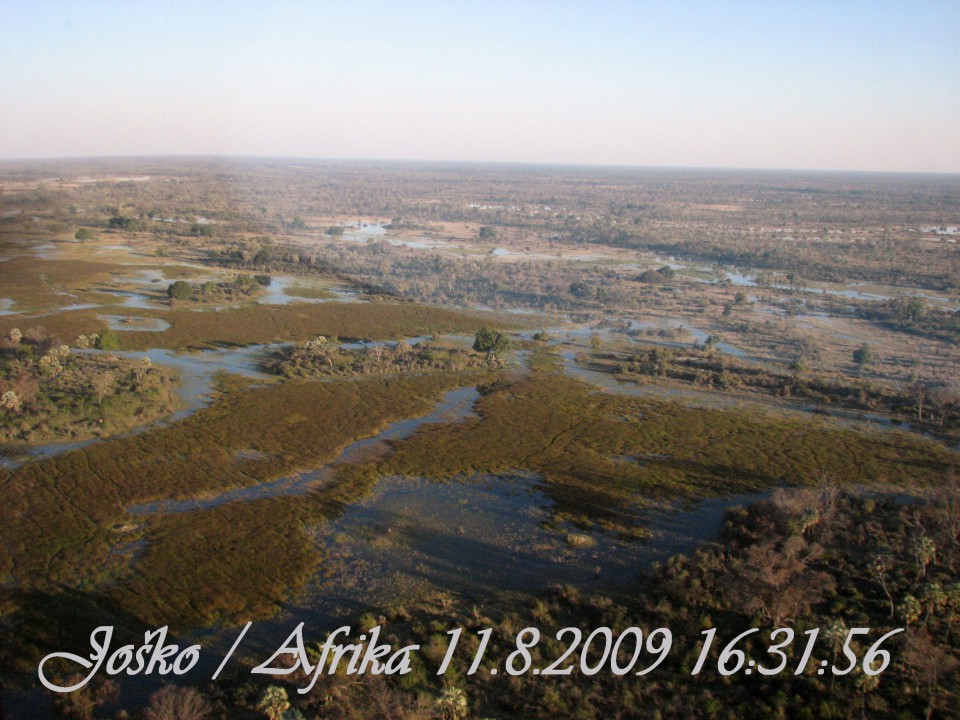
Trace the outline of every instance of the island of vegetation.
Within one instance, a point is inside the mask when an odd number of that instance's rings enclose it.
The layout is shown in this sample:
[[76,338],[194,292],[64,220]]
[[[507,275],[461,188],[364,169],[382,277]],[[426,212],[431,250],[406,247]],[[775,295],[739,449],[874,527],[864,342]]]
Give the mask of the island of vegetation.
[[75,441],[107,436],[147,423],[170,413],[179,404],[174,391],[177,375],[165,368],[154,367],[149,358],[125,359],[108,352],[118,348],[119,341],[115,332],[106,330],[92,337],[80,336],[77,342],[81,349],[94,348],[100,352],[79,352],[51,337],[40,325],[22,333],[15,327],[0,343],[0,443],[9,451],[40,443]]

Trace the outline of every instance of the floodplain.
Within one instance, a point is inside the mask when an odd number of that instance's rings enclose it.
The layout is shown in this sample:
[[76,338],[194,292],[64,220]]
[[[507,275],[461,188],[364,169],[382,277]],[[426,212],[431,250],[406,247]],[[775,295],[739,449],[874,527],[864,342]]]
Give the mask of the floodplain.
[[[818,707],[817,716],[919,717],[958,710],[960,594],[960,250],[960,182],[954,177],[256,161],[141,159],[0,164],[0,680],[0,707],[15,717],[33,712],[103,717],[144,710],[161,686],[132,678],[59,699],[29,689],[38,659],[53,650],[81,650],[96,625],[113,624],[128,638],[164,624],[211,647],[225,646],[247,620],[260,632],[239,660],[245,668],[304,619],[319,639],[342,622],[363,630],[377,624],[428,649],[412,675],[389,680],[329,678],[303,699],[281,686],[303,717],[344,717],[444,717],[451,692],[464,695],[471,717],[614,717],[655,701],[665,718],[704,709],[708,717],[767,717],[800,704]],[[498,630],[492,653],[502,661],[518,631],[531,624],[554,632],[580,618],[614,627],[672,627],[693,646],[703,629],[907,626],[879,687],[859,678],[768,678],[770,701],[749,701],[749,677],[692,679],[684,656],[654,685],[572,675],[553,687],[527,677],[469,676],[460,657],[451,676],[436,677],[442,637],[452,627]],[[254,717],[266,688],[234,672],[225,684],[194,683],[221,717]]]

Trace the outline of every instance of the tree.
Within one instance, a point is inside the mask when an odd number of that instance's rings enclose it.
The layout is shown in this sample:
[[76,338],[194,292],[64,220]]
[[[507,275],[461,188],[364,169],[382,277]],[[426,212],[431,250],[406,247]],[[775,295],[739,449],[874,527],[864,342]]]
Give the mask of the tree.
[[10,390],[0,395],[0,407],[4,408],[12,413],[20,413],[22,406],[21,401],[15,392]]
[[177,687],[173,685],[166,685],[151,696],[149,706],[144,712],[144,719],[149,720],[204,720],[208,718],[213,709],[211,703],[195,689],[187,687]]
[[[97,711],[102,705],[115,701],[119,693],[119,687],[112,681],[99,679],[80,689],[69,693],[57,693],[54,699],[54,703],[58,717],[72,718],[74,720],[93,720]],[[82,677],[77,673],[68,677],[66,681],[69,686],[81,681]]]
[[933,384],[931,381],[914,374],[908,387],[908,392],[913,402],[917,415],[917,420],[922,422],[924,418],[924,410],[925,406],[931,399]]
[[129,230],[142,230],[142,223],[139,219],[126,216],[112,216],[108,222],[108,226],[112,228],[119,228]]
[[861,371],[875,362],[873,352],[869,345],[863,343],[853,354],[853,360],[857,367]]
[[81,242],[89,241],[95,239],[95,235],[93,231],[88,228],[81,228],[77,230],[75,235],[75,239]]
[[119,350],[121,346],[120,336],[117,332],[111,329],[107,329],[100,332],[96,337],[95,345],[99,350],[110,351]]
[[511,344],[508,336],[500,331],[483,327],[476,334],[473,349],[479,352],[486,352],[489,359],[495,359],[497,355],[501,354],[509,350]]
[[493,227],[487,226],[483,226],[479,228],[479,237],[484,240],[491,239],[495,239],[497,236],[497,232]]
[[576,297],[581,298],[585,298],[594,294],[594,289],[590,284],[584,281],[580,281],[571,284],[569,290],[570,293]]
[[101,371],[93,374],[89,379],[90,386],[93,393],[96,397],[98,406],[101,406],[104,398],[112,389],[116,380],[115,374],[110,371]]
[[947,381],[943,381],[936,384],[932,391],[931,402],[934,416],[940,426],[944,426],[947,419],[951,414],[955,413],[960,406],[960,385],[955,382]]
[[949,678],[956,670],[958,663],[943,646],[935,642],[925,629],[907,636],[906,647],[902,657],[904,665],[913,677],[918,691],[921,687],[926,691],[928,703],[925,716],[928,720],[933,717],[941,691],[940,684],[943,677]]
[[194,293],[194,289],[191,283],[179,280],[170,285],[167,289],[168,298],[175,300],[187,300],[191,299]]
[[466,695],[462,689],[456,686],[450,685],[445,687],[442,693],[436,702],[436,706],[440,713],[441,718],[445,720],[459,720],[467,716],[468,706]]
[[270,685],[264,692],[258,702],[257,709],[263,712],[271,720],[281,720],[285,712],[290,708],[290,704],[286,690],[283,687]]
[[663,270],[646,270],[636,278],[637,281],[648,284],[653,284],[662,282],[672,276],[668,276],[661,271]]
[[191,235],[201,237],[213,237],[216,231],[214,226],[209,223],[195,223],[191,225],[190,232]]
[[874,578],[881,586],[889,602],[891,621],[894,617],[895,611],[895,605],[893,596],[891,592],[888,577],[893,565],[893,559],[888,555],[881,553],[874,556],[869,568]]
[[936,559],[937,547],[933,539],[926,535],[920,535],[914,539],[912,546],[913,553],[917,563],[918,570],[917,579],[926,577],[928,566]]
[[898,298],[894,303],[894,314],[901,320],[910,325],[915,324],[923,318],[927,311],[927,305],[924,299],[911,297],[913,298]]
[[327,230],[327,234],[331,236],[338,237],[343,235],[345,230],[343,226],[330,226]]
[[784,620],[796,618],[809,612],[811,607],[822,599],[825,592],[832,588],[829,575],[809,567],[823,554],[820,546],[808,544],[803,537],[796,535],[783,541],[771,540],[756,543],[746,548],[742,556],[732,560],[731,567],[724,580],[724,587],[734,605],[743,612],[750,614],[758,611],[777,628]]

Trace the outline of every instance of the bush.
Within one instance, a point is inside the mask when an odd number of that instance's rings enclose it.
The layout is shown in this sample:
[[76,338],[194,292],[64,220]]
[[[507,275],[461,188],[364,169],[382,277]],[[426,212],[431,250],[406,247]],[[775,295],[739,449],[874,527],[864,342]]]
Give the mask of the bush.
[[96,347],[101,350],[110,351],[121,350],[121,343],[119,334],[114,329],[105,329],[96,336]]
[[872,364],[875,360],[872,350],[869,345],[864,344],[853,352],[853,362],[860,368],[864,368],[867,366]]
[[208,718],[213,709],[211,704],[206,698],[193,688],[182,688],[171,685],[166,685],[151,696],[149,707],[144,712],[144,720],[204,720]]
[[188,282],[180,280],[173,283],[167,288],[167,293],[169,298],[177,300],[187,300],[191,299],[194,293],[193,285]]

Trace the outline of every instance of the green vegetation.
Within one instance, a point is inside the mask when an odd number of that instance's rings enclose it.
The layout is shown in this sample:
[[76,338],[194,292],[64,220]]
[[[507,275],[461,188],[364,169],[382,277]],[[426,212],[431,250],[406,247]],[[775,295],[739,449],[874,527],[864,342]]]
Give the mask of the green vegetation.
[[174,300],[188,300],[192,298],[195,290],[193,285],[186,281],[178,280],[167,287],[167,296]]
[[904,485],[935,483],[945,469],[958,466],[956,456],[939,444],[903,433],[864,433],[840,429],[815,420],[788,419],[749,411],[694,409],[675,403],[603,394],[550,370],[550,358],[540,357],[529,375],[499,385],[477,402],[478,419],[428,429],[396,446],[394,453],[376,466],[376,473],[446,478],[484,473],[524,470],[541,474],[558,516],[586,525],[596,524],[631,534],[638,531],[634,514],[626,509],[640,498],[684,497],[692,499],[708,495],[752,491],[783,485],[809,485],[827,476],[844,483],[871,485],[879,482]]
[[7,337],[25,322],[24,335],[35,335],[51,339],[59,345],[72,343],[79,335],[96,336],[107,330],[105,321],[97,317],[95,310],[82,309],[55,313],[35,318],[22,318],[18,316],[0,317],[0,337]]
[[[447,477],[520,469],[540,473],[559,517],[633,534],[638,531],[633,503],[639,498],[727,493],[781,485],[814,483],[825,474],[850,483],[932,483],[957,460],[939,445],[902,434],[865,435],[819,425],[729,411],[706,411],[632,398],[608,396],[552,372],[548,358],[540,358],[530,375],[491,385],[476,407],[481,417],[453,425],[436,425],[397,445],[392,455],[371,465],[342,466],[333,483],[305,498],[280,497],[155,518],[146,527],[148,550],[111,594],[126,610],[150,622],[169,622],[179,626],[268,612],[288,591],[309,576],[320,561],[302,527],[337,513],[343,501],[357,498],[384,473]],[[182,422],[0,473],[7,501],[0,511],[0,571],[34,587],[55,583],[99,583],[96,569],[119,537],[109,528],[124,521],[123,507],[159,498],[190,496],[273,479],[330,460],[347,442],[373,432],[395,418],[425,413],[445,389],[465,381],[460,375],[433,373],[421,376],[333,383],[289,382],[264,388],[238,389]],[[285,518],[281,532],[276,530],[276,517]],[[234,454],[254,450],[256,457]],[[641,459],[624,465],[622,457]]]
[[109,219],[108,224],[109,228],[133,231],[141,230],[144,227],[142,221],[138,218],[127,216],[114,216]]
[[673,278],[676,274],[672,267],[667,266],[654,270],[648,270],[642,273],[637,277],[637,281],[646,284],[658,284],[663,283]]
[[487,353],[489,358],[494,359],[499,355],[502,355],[510,349],[511,343],[509,337],[501,331],[483,327],[476,334],[473,348],[475,351]]
[[[882,411],[913,421],[926,422],[940,429],[952,430],[960,426],[960,392],[948,383],[917,383],[909,387],[898,389],[860,379],[856,380],[836,373],[812,372],[805,369],[802,360],[796,361],[790,374],[776,372],[767,368],[742,364],[728,356],[697,348],[679,349],[652,347],[632,354],[621,360],[613,353],[604,359],[594,361],[593,365],[601,370],[614,368],[618,377],[643,381],[650,379],[669,379],[718,390],[753,390],[784,398],[799,398],[820,404],[825,407],[837,405],[864,411]],[[860,369],[872,362],[872,351],[865,344],[854,353],[854,360]]]
[[[119,640],[167,622],[177,630],[268,616],[293,593],[344,564],[350,541],[324,555],[325,534],[348,506],[370,497],[383,477],[402,494],[434,480],[484,484],[489,473],[522,476],[550,501],[546,529],[565,553],[602,553],[609,543],[646,541],[645,520],[662,505],[745,491],[773,492],[767,501],[729,515],[720,543],[642,575],[640,583],[606,576],[534,597],[426,579],[391,607],[407,587],[370,594],[370,614],[353,623],[360,633],[380,621],[391,640],[423,643],[422,659],[406,678],[326,677],[304,698],[286,678],[272,686],[223,678],[216,691],[162,688],[133,717],[443,718],[506,717],[912,718],[957,716],[958,620],[958,407],[960,248],[955,239],[960,193],[956,177],[366,164],[147,158],[127,161],[9,162],[0,172],[0,441],[70,440],[112,434],[170,412],[173,377],[155,368],[110,356],[111,349],[208,348],[293,340],[270,360],[276,379],[218,375],[210,405],[185,419],[0,472],[0,681],[36,688],[36,659],[49,651],[83,649],[94,626],[116,624]],[[670,627],[677,644],[667,663],[647,677],[464,675],[478,629],[494,628],[486,660],[503,668],[519,629],[535,624],[547,637],[563,627]],[[725,643],[751,626],[764,629],[740,645],[757,662],[772,663],[764,643],[772,627],[790,627],[798,636],[786,654],[795,663],[806,630],[821,628],[817,658],[834,658],[845,627],[908,628],[890,641],[892,666],[879,677],[793,676],[689,675],[706,628],[719,631],[709,667]],[[273,495],[261,485],[330,464],[346,446],[398,420],[427,414],[447,390],[477,386],[476,417],[426,426],[408,439],[377,443],[322,472],[304,495]],[[566,376],[546,344],[569,332],[579,362],[649,386],[642,397],[603,392]],[[329,300],[323,285],[352,286],[371,302],[271,305],[248,302],[279,271],[299,277],[288,296]],[[372,549],[401,553],[414,536],[439,546],[447,531],[390,518],[361,527]],[[910,431],[853,430],[864,422],[781,412],[797,398],[816,410],[839,406],[910,421]],[[521,369],[498,362],[522,316],[454,310],[456,306],[535,310],[535,341],[522,341]],[[393,340],[449,333],[476,335],[475,352],[435,342],[349,350],[318,339]],[[55,700],[59,714],[87,718],[119,689],[120,678]],[[202,509],[144,516],[130,506],[171,498],[209,499]],[[393,219],[388,236],[359,244],[343,239],[357,220]],[[464,627],[463,648],[445,679],[434,676],[449,628]],[[168,321],[165,332],[109,330],[106,317],[119,314]],[[693,394],[683,383],[729,406],[760,393],[741,409],[701,409],[663,398]],[[744,350],[756,365],[710,350],[723,341]],[[215,266],[244,274],[240,282],[206,282]],[[541,667],[563,648],[548,637],[535,653]],[[365,577],[361,567],[344,579],[346,593]],[[78,354],[63,347],[74,343],[106,352]],[[228,488],[244,499],[215,504]],[[641,336],[672,349],[637,346]]]
[[231,302],[254,297],[261,292],[263,287],[270,285],[270,276],[238,274],[232,282],[217,282],[209,281],[194,285],[186,281],[180,280],[173,282],[167,289],[167,295],[172,300],[214,303]]
[[[95,335],[90,342],[90,345],[95,348],[106,351],[115,351],[121,349],[121,344],[120,335],[114,329],[105,329]],[[83,336],[78,339],[78,345],[82,342]]]
[[137,310],[138,314],[162,318],[171,323],[171,327],[163,332],[130,331],[124,333],[124,344],[127,349],[144,349],[154,347],[181,349],[291,341],[305,341],[318,335],[354,339],[393,339],[430,334],[474,332],[488,320],[489,314],[461,312],[409,303],[362,303],[297,304],[268,306],[251,304],[214,313],[175,308],[168,312]]
[[214,237],[217,233],[216,226],[209,223],[193,223],[190,227],[190,234],[194,236],[208,238]]
[[482,367],[488,363],[483,358],[473,353],[457,349],[437,347],[427,343],[419,343],[412,347],[404,340],[391,347],[377,345],[355,350],[346,350],[334,340],[321,336],[312,340],[289,347],[279,349],[265,366],[268,371],[285,377],[348,376],[402,372],[421,372],[427,370],[448,370],[459,371],[469,368]]
[[325,288],[300,285],[294,285],[284,289],[284,292],[287,296],[308,299],[326,300],[336,298],[336,294]]
[[[446,390],[471,380],[450,372],[398,378],[372,378],[340,383],[289,382],[261,388],[237,389],[183,421],[132,436],[116,438],[50,459],[29,463],[13,471],[0,468],[0,488],[6,500],[0,509],[0,578],[15,579],[22,587],[52,588],[62,584],[98,587],[106,578],[101,574],[111,548],[124,538],[115,529],[129,522],[125,507],[162,498],[195,496],[222,489],[256,484],[330,462],[348,442],[373,434],[393,420],[425,414]],[[299,518],[333,513],[357,490],[336,483],[314,499],[281,498],[149,520],[149,548],[134,569],[130,583],[140,591],[114,588],[125,609],[149,621],[160,620],[184,627],[222,616],[232,618],[271,606],[307,574],[317,561]],[[253,532],[279,517],[291,519],[282,531]],[[171,585],[171,563],[176,563],[178,582]],[[273,568],[267,576],[259,566],[261,562]],[[253,449],[255,458],[241,454]]]
[[857,314],[889,329],[922,337],[938,339],[947,342],[960,342],[960,312],[930,307],[926,301],[921,298],[898,298],[885,302],[861,306],[857,308]]
[[[58,344],[39,330],[33,328],[23,335],[15,328],[0,344],[0,443],[12,445],[83,439],[108,435],[148,422],[172,411],[176,404],[173,387],[176,378],[167,371],[152,367],[149,360],[125,360],[109,356],[73,353],[66,345]],[[114,332],[106,331],[94,337],[94,345],[106,350],[112,349]]]
[[869,345],[863,343],[853,354],[853,361],[857,367],[861,372],[876,361],[875,359],[873,351]]
[[81,301],[78,294],[93,291],[96,283],[109,279],[111,273],[117,271],[120,266],[110,263],[87,260],[47,260],[30,257],[13,257],[0,263],[0,285],[3,297],[12,298],[20,310],[41,310],[71,305]]

